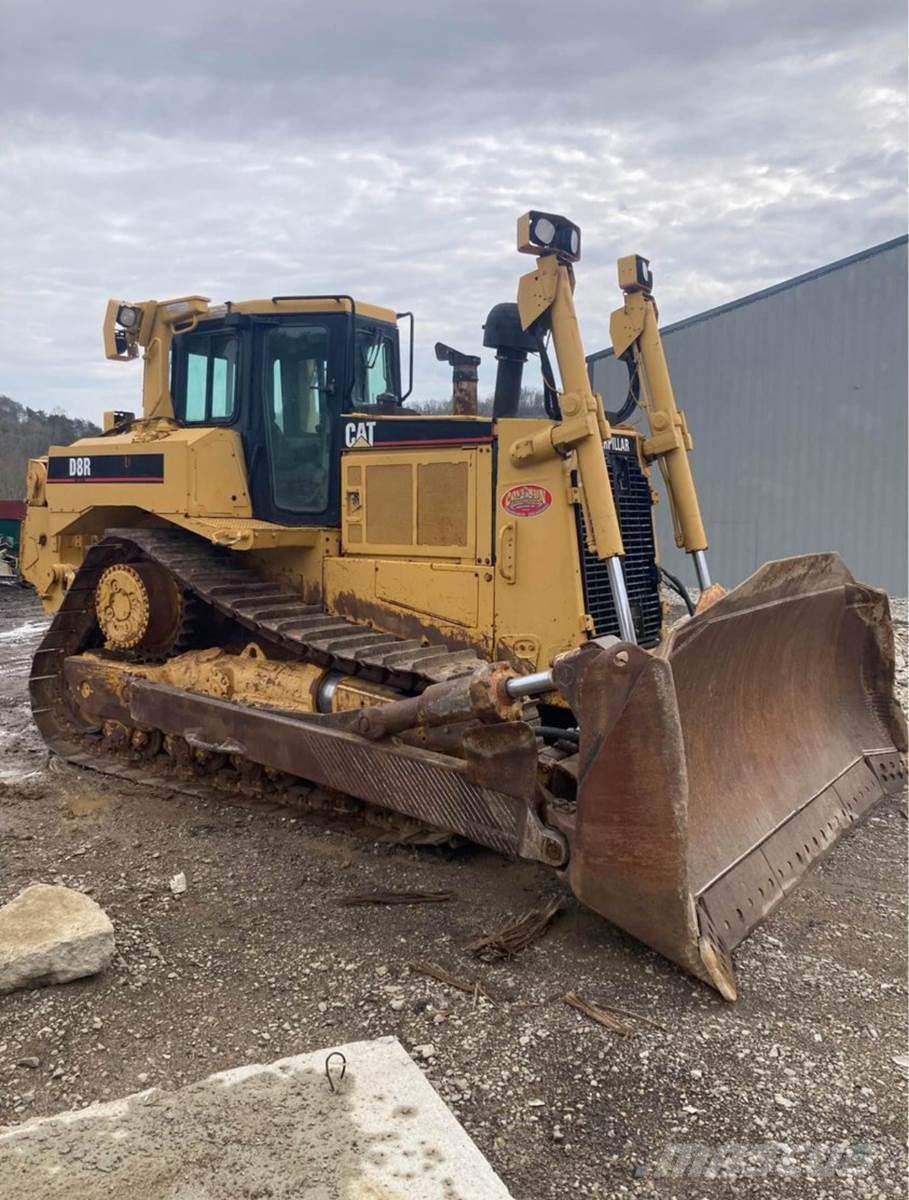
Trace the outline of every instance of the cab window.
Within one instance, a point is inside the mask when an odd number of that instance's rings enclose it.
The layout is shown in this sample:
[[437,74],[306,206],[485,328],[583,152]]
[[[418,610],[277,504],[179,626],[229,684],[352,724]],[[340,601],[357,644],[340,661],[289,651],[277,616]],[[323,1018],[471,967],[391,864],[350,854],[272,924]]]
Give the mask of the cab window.
[[180,345],[183,358],[183,369],[177,372],[174,400],[177,419],[188,424],[228,423],[236,417],[238,338],[234,333],[216,333],[195,333],[184,335]]
[[278,508],[297,513],[321,512],[328,507],[331,460],[331,422],[328,407],[328,377],[329,331],[320,325],[283,325],[270,328],[265,337],[265,371],[266,411],[274,503]]
[[394,344],[390,336],[377,329],[360,327],[357,331],[353,395],[352,399],[356,405],[375,405],[379,403],[394,403],[398,400],[395,372]]

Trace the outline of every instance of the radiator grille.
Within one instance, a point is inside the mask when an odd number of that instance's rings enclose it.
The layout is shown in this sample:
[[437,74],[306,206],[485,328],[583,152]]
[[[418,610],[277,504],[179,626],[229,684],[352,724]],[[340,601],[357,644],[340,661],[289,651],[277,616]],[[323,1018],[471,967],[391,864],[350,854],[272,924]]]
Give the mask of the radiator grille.
[[[606,458],[625,549],[623,567],[638,643],[644,646],[653,645],[659,640],[662,620],[659,585],[659,574],[655,559],[655,546],[652,522],[652,506],[649,485],[634,452],[626,453],[607,450]],[[619,635],[619,628],[605,561],[591,554],[587,546],[583,511],[579,504],[576,509],[580,556],[586,609],[594,622],[594,636]]]

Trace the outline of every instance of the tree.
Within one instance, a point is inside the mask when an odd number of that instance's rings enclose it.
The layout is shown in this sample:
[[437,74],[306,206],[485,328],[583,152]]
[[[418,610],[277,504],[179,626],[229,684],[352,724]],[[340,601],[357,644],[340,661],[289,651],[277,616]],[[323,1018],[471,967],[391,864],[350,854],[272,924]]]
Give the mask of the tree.
[[[530,418],[541,418],[546,416],[544,407],[542,390],[524,387],[521,392],[519,416]],[[450,396],[443,399],[421,400],[407,399],[406,404],[407,408],[423,415],[433,415],[442,416],[451,413],[452,401]],[[478,399],[478,415],[491,417],[493,409],[493,397],[489,395]]]
[[21,405],[0,393],[0,499],[19,499],[24,498],[28,459],[45,455],[50,445],[68,445],[81,438],[100,434],[100,429],[89,421],[68,417],[59,409],[48,413]]

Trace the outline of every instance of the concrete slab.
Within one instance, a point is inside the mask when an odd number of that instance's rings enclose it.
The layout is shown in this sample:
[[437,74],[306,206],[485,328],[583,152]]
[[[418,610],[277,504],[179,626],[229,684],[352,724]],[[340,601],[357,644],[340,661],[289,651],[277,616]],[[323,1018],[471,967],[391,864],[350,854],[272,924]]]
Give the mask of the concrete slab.
[[[173,1092],[150,1089],[119,1100],[32,1121],[0,1131],[0,1192],[24,1200],[241,1200],[508,1200],[509,1192],[397,1039],[385,1038],[332,1047],[308,1054],[222,1072]],[[331,1059],[332,1091],[325,1074],[326,1058],[337,1051],[347,1060],[343,1080],[340,1058]]]

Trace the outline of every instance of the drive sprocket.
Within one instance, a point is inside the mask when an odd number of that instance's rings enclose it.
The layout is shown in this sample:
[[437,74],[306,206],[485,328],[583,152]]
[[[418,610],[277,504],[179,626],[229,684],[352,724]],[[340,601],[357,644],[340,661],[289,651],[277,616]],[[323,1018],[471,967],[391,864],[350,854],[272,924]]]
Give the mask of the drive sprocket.
[[104,570],[95,588],[95,610],[106,649],[121,653],[131,653],[143,658],[167,656],[185,650],[191,641],[195,614],[193,600],[164,566],[148,561],[113,564]]

